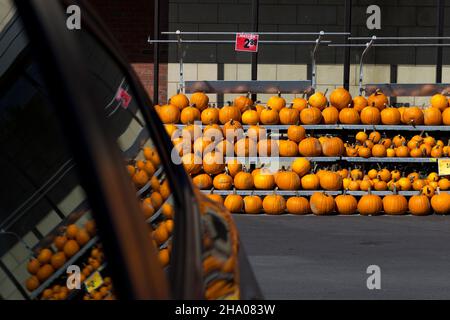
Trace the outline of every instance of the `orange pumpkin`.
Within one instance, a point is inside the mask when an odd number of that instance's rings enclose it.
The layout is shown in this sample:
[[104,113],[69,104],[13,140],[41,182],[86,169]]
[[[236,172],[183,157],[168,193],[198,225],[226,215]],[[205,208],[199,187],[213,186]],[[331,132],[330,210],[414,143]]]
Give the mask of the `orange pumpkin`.
[[338,88],[334,90],[333,90],[330,96],[330,104],[340,110],[341,109],[348,107],[351,103],[352,102],[352,98],[349,92],[344,88]]
[[361,96],[358,96],[353,98],[353,107],[356,111],[361,112],[366,106],[367,108],[368,103],[367,99],[365,97]]
[[339,113],[339,119],[340,123],[347,124],[358,124],[360,121],[360,116],[358,111],[354,108],[349,107],[347,108],[343,108]]
[[318,124],[322,121],[322,116],[321,109],[314,107],[310,106],[307,108],[303,109],[300,113],[300,120],[302,124],[311,125]]
[[219,121],[219,109],[214,107],[208,107],[201,112],[201,118],[202,124],[207,125],[213,124],[217,124]]
[[345,190],[343,195],[339,195],[335,198],[336,210],[338,214],[345,215],[350,215],[356,213],[358,204],[356,199],[354,196],[346,194]]
[[411,196],[408,202],[408,207],[409,211],[412,215],[421,216],[430,214],[431,210],[431,205],[429,200],[428,197],[420,193],[417,195]]
[[265,196],[263,200],[263,208],[265,213],[271,215],[278,215],[284,213],[286,209],[286,201],[283,196],[276,194],[274,191],[274,194]]
[[322,148],[320,143],[318,139],[312,137],[308,137],[303,140],[299,143],[299,152],[302,156],[309,157],[315,157],[320,156],[322,152]]
[[447,98],[447,97],[442,94],[436,94],[432,96],[430,102],[431,102],[431,106],[440,110],[441,112],[449,106],[449,102]]
[[335,202],[333,197],[332,196],[322,192],[315,192],[310,198],[310,207],[313,214],[318,215],[329,215],[333,213],[335,209]]
[[315,190],[319,189],[320,184],[320,180],[318,176],[316,174],[310,173],[312,174],[307,174],[302,177],[301,179],[301,183],[302,189],[307,190]]
[[282,125],[293,125],[298,123],[299,121],[299,117],[300,113],[298,110],[291,107],[283,107],[279,112],[279,120]]
[[306,132],[304,128],[300,125],[290,125],[287,132],[288,138],[288,139],[298,143],[304,139],[306,135]]
[[343,155],[345,149],[344,142],[338,137],[330,137],[332,138],[328,138],[323,142],[321,144],[322,151],[323,155],[330,157],[334,157]]
[[279,120],[280,120],[278,112],[270,107],[268,107],[261,111],[260,118],[261,123],[267,125],[273,125],[278,124]]
[[202,92],[196,92],[192,94],[190,100],[190,104],[194,106],[200,110],[201,111],[205,110],[208,106],[209,101],[209,97],[204,93]]
[[277,94],[279,95],[270,97],[267,102],[267,106],[268,106],[278,112],[279,111],[286,106],[286,102],[284,98],[281,97],[281,93],[279,93]]
[[388,104],[388,99],[381,91],[377,90],[377,91],[371,94],[368,98],[368,106],[372,106],[378,108],[380,111],[384,109]]
[[309,160],[305,158],[297,158],[297,159],[293,161],[291,166],[293,171],[300,177],[302,177],[308,173],[311,169],[311,164]]
[[419,107],[409,107],[408,109],[407,107],[403,113],[403,121],[405,124],[418,125],[422,125],[424,122],[424,115],[422,111]]
[[369,188],[368,194],[362,196],[358,202],[357,208],[359,213],[362,215],[380,215],[382,212],[383,207],[383,203],[381,199],[378,195],[371,194],[371,190]]
[[300,98],[297,98],[293,99],[292,104],[291,102],[292,108],[297,109],[300,113],[303,109],[307,108],[308,104],[307,100],[299,97]]
[[225,106],[220,109],[219,114],[219,119],[221,124],[224,124],[231,120],[237,121],[241,121],[241,112],[239,108],[235,106]]
[[397,125],[401,123],[401,115],[397,108],[389,107],[382,110],[380,116],[381,114],[381,123],[387,125]]
[[440,109],[436,107],[431,107],[426,109],[425,109],[423,113],[424,113],[424,124],[427,125],[441,125],[442,121],[442,115]]
[[309,97],[308,101],[309,105],[316,108],[320,110],[322,110],[326,107],[328,102],[326,96],[321,92],[318,91]]
[[260,214],[263,208],[263,204],[261,198],[258,196],[250,195],[243,198],[244,206],[244,212],[248,214]]
[[180,120],[180,109],[176,106],[172,104],[168,104],[161,107],[159,113],[161,120],[164,124],[171,124],[178,123]]
[[311,211],[310,205],[308,199],[304,198],[306,197],[294,196],[296,197],[291,197],[287,200],[286,204],[286,208],[289,214],[302,215],[309,214]]
[[322,122],[325,124],[334,124],[338,123],[339,119],[339,112],[337,108],[333,106],[332,106],[325,108],[322,112]]
[[372,125],[376,125],[380,123],[381,119],[380,111],[377,107],[368,106],[362,110],[360,115],[361,121],[363,124]]
[[68,240],[63,249],[63,251],[68,258],[69,258],[76,254],[80,249],[79,244],[74,240]]
[[248,94],[244,96],[239,96],[234,99],[234,106],[236,106],[241,112],[242,114],[249,106],[253,105],[253,102],[251,98],[250,97],[250,93],[246,93]]

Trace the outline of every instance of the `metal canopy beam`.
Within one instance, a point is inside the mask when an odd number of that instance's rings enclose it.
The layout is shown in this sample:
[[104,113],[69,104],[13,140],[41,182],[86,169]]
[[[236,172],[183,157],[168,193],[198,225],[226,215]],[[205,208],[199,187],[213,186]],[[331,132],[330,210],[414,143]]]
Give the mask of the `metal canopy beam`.
[[370,95],[378,89],[382,91],[385,95],[390,96],[431,96],[438,93],[450,94],[450,84],[405,84],[385,83],[380,84],[366,84],[365,89],[366,95]]
[[240,94],[249,92],[254,93],[264,93],[277,94],[278,92],[283,93],[301,94],[311,90],[311,80],[297,81],[228,81],[218,80],[216,81],[185,81],[185,89],[186,93],[192,93],[197,91],[201,91],[207,93],[236,93]]

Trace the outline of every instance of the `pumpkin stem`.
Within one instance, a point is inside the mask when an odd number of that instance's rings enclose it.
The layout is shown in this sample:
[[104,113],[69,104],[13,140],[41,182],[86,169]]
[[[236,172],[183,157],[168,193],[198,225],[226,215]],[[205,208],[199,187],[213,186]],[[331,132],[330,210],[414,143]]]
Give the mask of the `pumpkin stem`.
[[393,192],[395,196],[396,195],[398,194],[397,188],[397,185],[394,183],[397,181],[394,180]]
[[280,96],[281,98],[281,92],[279,90],[277,94],[279,98]]
[[227,101],[228,105],[228,106],[232,106],[232,102],[231,101]]

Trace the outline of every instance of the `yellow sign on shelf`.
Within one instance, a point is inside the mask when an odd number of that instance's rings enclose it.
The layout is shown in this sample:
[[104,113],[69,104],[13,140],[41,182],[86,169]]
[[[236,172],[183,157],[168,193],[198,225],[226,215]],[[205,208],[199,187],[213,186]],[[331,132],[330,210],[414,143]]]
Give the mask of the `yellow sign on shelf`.
[[98,271],[95,271],[90,277],[84,281],[84,284],[88,293],[89,293],[98,288],[103,284],[103,279],[101,275]]
[[438,162],[438,174],[441,176],[446,175],[450,175],[450,159],[439,159]]

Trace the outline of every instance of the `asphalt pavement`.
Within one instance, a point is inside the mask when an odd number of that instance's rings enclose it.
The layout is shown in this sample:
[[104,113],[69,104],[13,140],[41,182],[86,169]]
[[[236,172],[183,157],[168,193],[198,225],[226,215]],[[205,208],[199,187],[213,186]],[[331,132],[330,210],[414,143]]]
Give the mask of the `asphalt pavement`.
[[[434,215],[425,217],[405,216],[380,216],[376,217],[354,216],[300,216],[234,215],[240,234],[241,239],[264,295],[268,299],[450,299],[450,216],[440,216]],[[367,268],[371,265],[379,266],[381,289],[367,289],[367,279],[372,275],[367,273]]]

